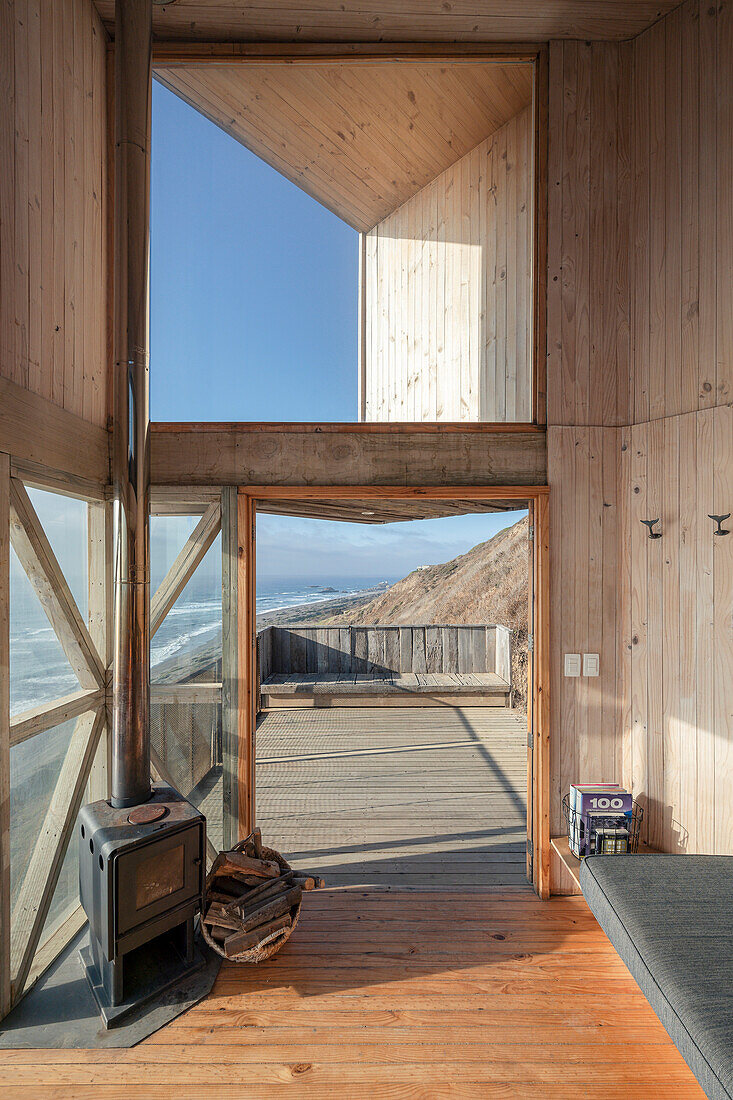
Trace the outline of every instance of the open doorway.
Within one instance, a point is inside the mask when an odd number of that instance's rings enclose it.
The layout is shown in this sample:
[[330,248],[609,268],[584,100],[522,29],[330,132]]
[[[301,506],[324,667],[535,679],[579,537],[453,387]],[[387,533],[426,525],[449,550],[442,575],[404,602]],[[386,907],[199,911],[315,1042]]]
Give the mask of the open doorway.
[[[335,885],[378,885],[395,888],[515,886],[535,880],[533,826],[536,813],[533,753],[536,721],[530,650],[536,600],[532,552],[536,529],[527,514],[508,517],[501,533],[455,560],[429,563],[398,580],[385,557],[380,572],[360,579],[372,582],[373,590],[356,592],[327,574],[299,578],[301,593],[278,591],[271,582],[259,585],[260,620],[256,622],[254,551],[245,557],[248,616],[257,647],[252,653],[250,730],[240,729],[240,760],[250,757],[240,775],[240,794],[248,803],[247,815],[275,838],[291,860],[320,870]],[[317,500],[304,497],[310,490],[272,490],[273,499],[244,496],[253,530],[257,511],[302,516],[325,527],[326,520],[364,524],[411,523],[420,518],[526,508],[526,500],[489,500],[487,490],[469,490],[467,502],[449,490],[436,490],[438,500],[427,500],[421,491],[391,500],[380,490],[321,491]],[[482,563],[497,572],[516,562],[522,556],[524,623],[507,624],[472,615],[469,596],[461,613],[437,596],[428,615],[423,589],[454,576],[456,594]],[[529,672],[529,687],[522,685],[522,662]],[[297,596],[301,610],[283,611]]]

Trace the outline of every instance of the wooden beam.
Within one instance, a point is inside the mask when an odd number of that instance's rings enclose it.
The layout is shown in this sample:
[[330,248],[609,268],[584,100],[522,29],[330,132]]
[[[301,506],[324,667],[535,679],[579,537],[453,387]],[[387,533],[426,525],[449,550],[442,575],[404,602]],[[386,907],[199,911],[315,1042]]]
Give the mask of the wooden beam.
[[222,425],[203,428],[172,424],[151,426],[152,477],[156,484],[244,485],[401,486],[424,486],[439,483],[457,486],[544,485],[547,479],[545,434],[530,428],[514,432],[481,425],[457,432],[441,424],[429,429],[422,425],[389,425],[390,431],[367,424],[325,429],[321,426]]
[[541,495],[534,503],[534,601],[533,699],[535,772],[533,797],[535,809],[534,820],[535,848],[537,855],[537,891],[543,900],[550,897],[550,800],[551,796],[550,723],[550,617],[549,498]]
[[22,994],[51,903],[83,796],[100,735],[105,722],[105,708],[100,708],[97,713],[87,713],[78,719],[22,884],[14,905],[11,920],[11,962],[13,1003],[17,1003]]
[[359,232],[358,297],[358,385],[357,389],[358,397],[358,420],[362,422],[366,421],[366,402],[367,388],[366,384],[367,342],[367,306],[366,283],[366,240],[364,232]]
[[45,703],[14,716],[10,719],[10,743],[11,747],[19,744],[36,735],[72,719],[76,718],[89,711],[96,711],[105,701],[105,690],[101,687],[72,693],[51,703]]
[[[108,689],[111,683],[112,649],[113,635],[112,629],[114,596],[113,589],[113,519],[111,503],[89,503],[87,510],[88,578],[88,625],[91,638],[102,658],[107,673]],[[107,721],[90,774],[89,794],[90,802],[109,797],[109,755],[111,731],[111,708],[108,708]]]
[[[525,864],[528,881],[536,888],[538,859],[535,831],[536,807],[535,802],[534,763],[534,693],[535,677],[533,655],[533,649],[528,640],[527,682],[527,700],[526,704],[527,718],[526,784],[527,794],[527,810],[526,819],[527,831]],[[535,541],[533,535],[535,523],[535,502],[530,500],[528,511],[528,574],[527,609],[528,636],[534,636],[535,587]]]
[[393,500],[405,501],[410,499],[430,501],[455,500],[457,496],[472,501],[509,499],[517,503],[549,494],[549,487],[542,485],[457,486],[452,484],[416,486],[350,485],[324,486],[303,484],[286,486],[274,485],[241,486],[239,492],[258,500],[276,501],[281,500]]
[[524,508],[527,502],[521,499],[501,501],[464,501],[459,499],[438,501],[417,498],[379,501],[372,500],[340,500],[331,501],[325,500],[257,499],[257,512],[303,517],[308,517],[368,524],[383,524],[402,521],[470,514],[486,514]]
[[[296,433],[310,433],[320,435],[390,435],[413,434],[441,435],[446,434],[471,435],[521,434],[532,433],[543,436],[545,429],[532,423],[510,422],[481,422],[459,421],[432,422],[398,421],[342,422],[253,422],[218,422],[212,421],[196,422],[190,421],[172,422],[151,422],[151,429],[158,433],[219,433],[233,431],[258,435],[277,433],[289,435]],[[175,492],[176,485],[157,486],[160,491]],[[197,492],[201,492],[206,483],[194,486]]]
[[256,672],[255,649],[256,643],[255,612],[255,507],[252,497],[240,494],[237,501],[238,556],[237,592],[238,664],[239,700],[238,717],[238,788],[237,797],[239,838],[246,836],[255,828],[255,767],[256,691],[255,678]]
[[51,469],[43,464],[20,459],[11,459],[11,476],[20,480],[28,487],[51,491],[66,496],[87,501],[104,501],[108,494],[108,488],[106,484],[95,482],[87,478]]
[[150,507],[151,515],[203,515],[209,505],[220,500],[220,491],[218,487],[187,486],[152,486],[150,493]]
[[286,43],[153,41],[153,69],[187,68],[191,66],[274,65],[312,65],[316,63],[343,64],[365,64],[425,61],[454,64],[484,62],[501,62],[532,63],[542,45],[524,42],[488,43],[464,43],[447,46],[442,43],[407,42],[403,43]]
[[221,490],[222,566],[222,685],[223,841],[224,849],[231,848],[239,838],[237,797],[238,793],[238,732],[239,712],[238,611],[238,496],[236,488],[228,486]]
[[0,453],[0,1018],[5,1017],[11,1006],[10,947],[11,922],[10,907],[10,656],[9,633],[10,583],[10,463],[7,455]]
[[218,501],[209,506],[194,530],[177,556],[151,600],[150,636],[153,637],[219,533],[221,520],[221,507]]
[[534,232],[532,266],[533,276],[533,330],[534,334],[532,367],[533,421],[543,427],[547,422],[547,272],[548,254],[547,250],[548,196],[548,120],[549,90],[549,50],[544,46],[539,52],[536,60],[533,87],[533,110],[535,131],[534,150]]
[[185,704],[189,705],[202,704],[217,704],[221,701],[222,693],[222,683],[216,682],[209,683],[191,683],[151,684],[151,702],[161,704]]
[[0,436],[2,450],[18,461],[36,463],[52,469],[85,479],[99,486],[109,482],[109,437],[107,432],[5,378],[0,377]]
[[88,631],[25,488],[18,479],[10,479],[10,529],[12,545],[75,673],[83,688],[105,687],[106,677],[104,665]]

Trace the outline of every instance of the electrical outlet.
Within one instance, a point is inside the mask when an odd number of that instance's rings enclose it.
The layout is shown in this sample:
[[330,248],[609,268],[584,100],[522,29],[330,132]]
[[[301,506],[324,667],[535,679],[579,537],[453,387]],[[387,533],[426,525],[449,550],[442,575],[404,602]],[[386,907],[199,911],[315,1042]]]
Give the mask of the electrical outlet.
[[565,656],[564,671],[565,677],[579,677],[581,674],[581,655],[573,653],[566,653]]
[[597,677],[599,674],[599,654],[588,653],[583,655],[583,675],[586,677]]

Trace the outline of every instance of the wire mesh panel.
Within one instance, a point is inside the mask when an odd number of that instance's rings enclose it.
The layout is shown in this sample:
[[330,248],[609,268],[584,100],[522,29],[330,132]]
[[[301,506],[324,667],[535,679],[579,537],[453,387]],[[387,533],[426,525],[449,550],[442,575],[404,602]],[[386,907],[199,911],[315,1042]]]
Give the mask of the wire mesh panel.
[[153,747],[180,791],[188,797],[214,767],[221,764],[221,703],[153,703],[151,707],[151,740]]

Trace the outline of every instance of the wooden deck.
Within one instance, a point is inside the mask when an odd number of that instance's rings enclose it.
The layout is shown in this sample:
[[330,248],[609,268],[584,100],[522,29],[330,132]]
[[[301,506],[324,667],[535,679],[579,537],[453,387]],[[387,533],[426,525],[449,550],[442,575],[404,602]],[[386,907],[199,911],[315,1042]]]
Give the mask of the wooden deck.
[[417,894],[334,889],[307,895],[295,935],[278,956],[258,968],[225,964],[209,998],[132,1050],[81,1051],[57,1050],[0,1052],[0,1098],[99,1100],[123,1096],[130,1100],[194,1096],[198,1098],[296,1096],[380,1098],[395,1100],[422,1098],[498,1097],[502,1100],[671,1100],[705,1100],[699,1086],[581,898],[555,899],[542,903],[527,888],[502,892]]
[[457,888],[525,884],[526,835],[526,724],[524,718],[504,708],[455,706],[403,708],[356,708],[332,710],[278,710],[262,716],[257,730],[257,819],[266,840],[279,848],[293,864],[320,872],[330,885]]

